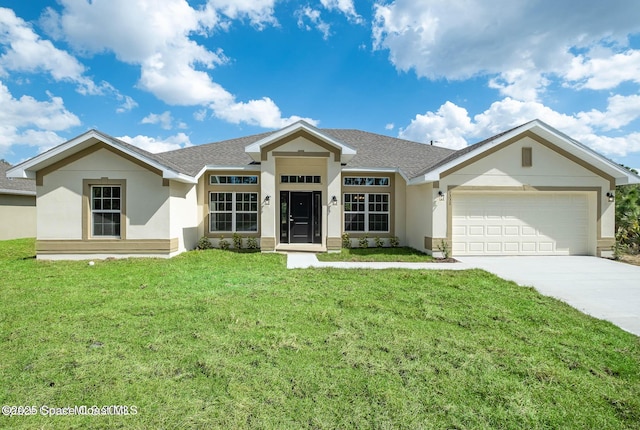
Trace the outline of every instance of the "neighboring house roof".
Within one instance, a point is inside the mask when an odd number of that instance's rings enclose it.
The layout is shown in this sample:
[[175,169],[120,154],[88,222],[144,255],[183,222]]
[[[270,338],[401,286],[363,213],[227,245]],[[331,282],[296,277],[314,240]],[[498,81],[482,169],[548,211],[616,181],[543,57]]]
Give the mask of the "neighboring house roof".
[[17,179],[9,178],[5,175],[12,166],[3,160],[0,160],[0,194],[24,195],[35,196],[36,194],[36,188],[35,181],[28,179]]
[[340,150],[341,158],[345,171],[374,170],[397,171],[409,180],[409,185],[438,181],[442,173],[481,154],[502,143],[525,132],[530,131],[555,145],[566,153],[584,160],[614,178],[617,185],[640,183],[640,177],[630,172],[539,120],[534,120],[457,151],[449,149],[352,129],[318,129],[301,120],[280,130],[212,143],[189,147],[157,154],[153,154],[96,130],[92,130],[10,169],[9,176],[34,178],[35,172],[101,141],[162,172],[163,178],[192,183],[207,169],[236,169],[259,170],[260,153],[263,148],[297,132],[305,132],[329,145]]

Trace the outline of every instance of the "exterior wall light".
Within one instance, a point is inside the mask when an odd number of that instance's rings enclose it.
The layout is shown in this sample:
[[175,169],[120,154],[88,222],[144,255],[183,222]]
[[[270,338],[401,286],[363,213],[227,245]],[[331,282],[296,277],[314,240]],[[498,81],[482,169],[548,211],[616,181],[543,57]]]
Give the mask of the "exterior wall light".
[[440,201],[444,201],[444,195],[443,191],[439,190],[438,192],[438,196]]
[[337,198],[334,194],[331,198],[331,204],[336,205],[337,205]]
[[608,199],[609,202],[614,202],[615,198],[615,194],[614,196],[613,192],[607,192],[606,195]]
[[265,205],[269,205],[270,204],[270,200],[271,196],[270,195],[266,195],[264,199],[264,201]]

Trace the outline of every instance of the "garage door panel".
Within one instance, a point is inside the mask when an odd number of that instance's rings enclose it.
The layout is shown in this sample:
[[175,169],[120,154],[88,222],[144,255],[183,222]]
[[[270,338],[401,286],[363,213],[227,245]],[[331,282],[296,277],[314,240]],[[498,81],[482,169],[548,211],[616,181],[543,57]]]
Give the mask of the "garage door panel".
[[524,192],[499,194],[479,193],[454,193],[452,200],[452,235],[453,243],[452,250],[454,255],[534,255],[538,254],[549,255],[587,254],[589,241],[589,213],[588,196],[586,192],[578,193]]

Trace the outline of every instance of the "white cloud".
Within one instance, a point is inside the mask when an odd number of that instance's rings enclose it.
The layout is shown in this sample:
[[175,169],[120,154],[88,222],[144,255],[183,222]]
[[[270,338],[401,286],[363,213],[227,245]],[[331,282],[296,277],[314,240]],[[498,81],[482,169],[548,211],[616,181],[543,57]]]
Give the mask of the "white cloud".
[[[323,39],[326,40],[330,37],[331,33],[330,29],[330,25],[321,19],[321,12],[308,6],[298,9],[295,13],[298,19],[297,22],[298,27],[309,31],[313,28],[315,28],[323,34]],[[311,25],[307,24],[306,21],[310,22]]]
[[194,112],[193,116],[195,120],[201,122],[205,120],[207,116],[207,110],[205,109],[201,109],[195,112]]
[[388,130],[393,130],[395,128],[395,124],[393,123],[389,123],[385,125],[385,129]]
[[618,129],[627,125],[640,117],[640,95],[623,96],[619,95],[614,95],[609,98],[606,112],[599,111],[594,109],[588,112],[580,112],[577,116],[582,122],[606,131]]
[[286,126],[299,120],[304,120],[313,125],[318,125],[317,121],[310,118],[304,118],[297,116],[292,116],[288,118],[283,118],[279,109],[275,103],[269,98],[265,98],[258,100],[252,100],[246,103],[234,103],[221,108],[217,106],[212,106],[215,116],[231,123],[237,124],[243,122],[252,125],[256,125],[265,128],[280,128]]
[[164,113],[160,114],[156,114],[152,113],[147,116],[141,120],[141,124],[160,124],[161,127],[166,130],[170,130],[173,126],[173,117],[169,111],[165,111]]
[[613,53],[610,49],[602,50],[599,49],[590,51],[590,58],[584,55],[580,55],[573,58],[570,66],[565,75],[566,80],[578,88],[583,88],[596,90],[611,89],[616,87],[623,82],[628,81],[640,83],[640,50],[630,50],[620,53]]
[[363,21],[362,17],[356,12],[353,0],[320,0],[322,6],[329,10],[337,10],[341,12],[351,21],[357,23],[362,23]]
[[4,52],[0,57],[0,76],[6,76],[9,71],[32,72],[48,72],[56,81],[68,81],[78,84],[78,91],[84,94],[101,94],[105,84],[97,85],[90,79],[84,76],[85,68],[77,59],[68,53],[55,47],[50,41],[41,39],[25,21],[15,15],[13,10],[5,8],[0,8],[0,47],[4,47]]
[[[569,115],[560,113],[538,102],[524,102],[508,98],[495,102],[485,111],[471,118],[466,109],[447,101],[435,112],[428,112],[416,116],[407,127],[400,129],[399,137],[426,143],[432,140],[437,141],[438,145],[454,149],[459,149],[465,146],[535,119],[539,119],[545,122],[595,150],[608,156],[624,156],[633,152],[640,152],[640,133],[631,133],[625,136],[610,137],[600,134],[600,129],[610,128],[613,124],[605,118],[613,112],[621,112],[621,106],[632,104],[638,105],[640,101],[634,97],[629,100],[614,98],[610,99],[608,114],[600,115],[592,112]],[[634,114],[627,114],[627,120],[632,117],[636,118],[640,115],[636,107]]]
[[[603,2],[596,0],[584,0],[578,8],[572,2],[550,2],[543,0],[530,0],[525,3],[508,0],[497,0],[490,2],[470,2],[463,0],[434,0],[427,2],[418,2],[411,0],[396,0],[389,3],[378,1],[374,7],[373,40],[375,49],[389,50],[390,60],[399,71],[413,70],[418,76],[433,79],[461,80],[476,76],[498,76],[491,81],[491,87],[501,90],[502,94],[526,100],[535,100],[537,93],[547,85],[549,76],[566,76],[569,80],[582,82],[585,87],[610,87],[624,81],[638,79],[636,56],[624,51],[628,43],[627,35],[640,32],[640,21],[635,3],[622,0]],[[608,46],[611,51],[601,63],[593,56],[600,51],[595,47]],[[633,65],[632,71],[608,70],[607,65]],[[574,54],[587,50],[588,56]]]
[[6,86],[0,81],[0,154],[8,153],[11,145],[23,145],[36,146],[40,148],[48,148],[60,143],[65,140],[57,135],[55,131],[63,131],[80,124],[79,118],[67,110],[62,99],[49,94],[50,99],[46,101],[39,101],[29,96],[23,96],[18,99],[14,98]]
[[274,15],[274,10],[275,0],[209,0],[208,5],[218,10],[231,19],[237,19],[248,18],[253,26],[261,29],[268,25],[273,25],[277,27],[278,23]]
[[122,102],[121,106],[115,111],[118,113],[124,113],[130,111],[134,108],[138,106],[138,104],[134,99],[129,96],[126,96],[118,95],[118,99]]
[[274,0],[209,0],[204,7],[195,10],[184,0],[169,0],[150,2],[132,2],[128,0],[114,0],[102,2],[87,2],[83,0],[60,0],[64,10],[59,14],[49,11],[44,19],[55,34],[63,34],[67,41],[78,50],[88,53],[113,52],[120,61],[139,66],[141,71],[138,86],[170,105],[210,107],[218,118],[269,127],[273,124],[287,123],[292,119],[281,117],[279,108],[268,98],[246,102],[237,101],[236,97],[212,79],[210,70],[229,61],[221,50],[211,51],[194,41],[190,36],[197,35],[207,37],[210,30],[228,27],[221,15],[231,19],[249,19],[255,27],[278,24],[273,15]]
[[185,133],[179,133],[165,139],[149,137],[149,136],[138,135],[134,137],[127,136],[117,137],[119,139],[143,149],[149,152],[154,153],[164,152],[192,146],[190,139]]

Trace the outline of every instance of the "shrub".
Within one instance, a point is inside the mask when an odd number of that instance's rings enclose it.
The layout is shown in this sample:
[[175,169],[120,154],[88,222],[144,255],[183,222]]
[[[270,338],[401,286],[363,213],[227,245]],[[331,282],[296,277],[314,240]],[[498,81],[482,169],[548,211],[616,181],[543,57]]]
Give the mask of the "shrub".
[[450,250],[449,245],[443,238],[438,246],[438,250],[443,254],[443,259],[448,259],[450,255]]
[[220,249],[224,250],[228,250],[230,246],[230,243],[226,240],[225,240],[223,236],[221,236],[218,244]]
[[253,237],[248,237],[247,240],[247,248],[252,250],[259,249],[257,238]]
[[238,250],[242,249],[242,238],[238,233],[234,233],[232,238],[234,246],[234,248]]
[[203,250],[212,249],[214,248],[212,243],[211,242],[207,237],[203,236],[199,239],[199,240],[196,247],[197,250]]
[[368,248],[369,246],[368,237],[365,233],[359,240],[359,247],[362,248]]
[[351,248],[351,240],[348,233],[343,233],[342,236],[342,248],[347,248],[347,249]]
[[389,243],[392,248],[396,248],[399,247],[400,243],[399,239],[397,236],[393,236],[393,237],[389,239]]
[[384,246],[384,240],[382,239],[378,236],[377,235],[374,239],[375,245],[376,247],[380,248]]

